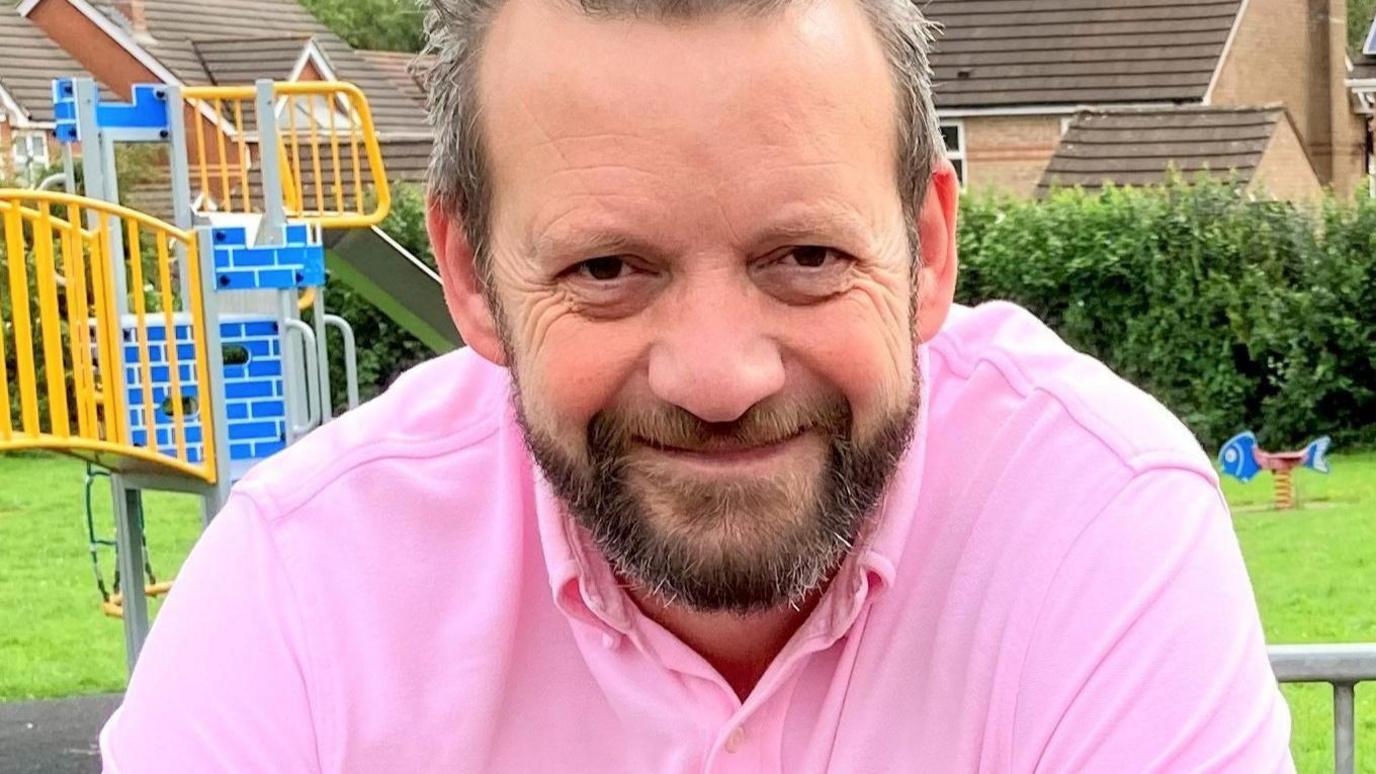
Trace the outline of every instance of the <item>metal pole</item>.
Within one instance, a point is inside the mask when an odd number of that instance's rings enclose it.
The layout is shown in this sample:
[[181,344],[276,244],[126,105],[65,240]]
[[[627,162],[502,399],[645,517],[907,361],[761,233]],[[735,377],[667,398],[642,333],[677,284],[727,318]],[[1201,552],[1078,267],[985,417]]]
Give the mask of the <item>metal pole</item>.
[[1334,705],[1334,749],[1336,774],[1353,774],[1355,762],[1354,715],[1354,683],[1333,683]]
[[132,675],[140,651],[149,631],[148,607],[144,591],[143,562],[143,519],[141,491],[125,485],[121,476],[115,474],[110,477],[116,524],[116,542],[118,554],[118,566],[122,587],[122,614],[124,626],[127,668]]
[[[185,125],[185,103],[180,85],[171,85],[166,88],[168,119],[169,164],[174,223],[179,229],[190,230],[194,224],[190,178],[190,172]],[[195,256],[188,256],[183,243],[176,242],[176,253],[179,269],[178,275],[184,309],[189,309],[188,295],[194,290],[190,287],[187,261],[200,259]]]
[[332,403],[329,356],[327,343],[326,314],[324,301],[325,287],[323,283],[315,289],[313,310],[313,326],[315,331],[319,374],[317,378],[320,398],[320,422],[322,426],[332,418]]
[[264,217],[259,231],[277,235],[286,222],[281,174],[278,152],[279,139],[276,118],[276,105],[273,81],[264,79],[256,81],[255,115],[258,132],[259,165],[264,199]]
[[219,323],[219,298],[215,283],[213,241],[209,225],[197,228],[197,244],[199,252],[201,287],[193,290],[201,294],[206,322],[206,342],[209,377],[209,383],[201,387],[200,397],[201,411],[208,412],[213,424],[213,433],[204,439],[207,446],[213,445],[216,465],[216,481],[211,490],[203,497],[202,510],[203,524],[207,525],[222,508],[229,494],[232,477],[222,344]]

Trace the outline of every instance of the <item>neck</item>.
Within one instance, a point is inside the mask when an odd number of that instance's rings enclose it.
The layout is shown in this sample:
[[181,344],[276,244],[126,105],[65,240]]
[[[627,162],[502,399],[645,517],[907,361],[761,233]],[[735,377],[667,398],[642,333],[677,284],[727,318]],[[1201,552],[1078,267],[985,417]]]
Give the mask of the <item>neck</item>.
[[671,604],[638,588],[632,587],[628,592],[643,613],[672,633],[703,657],[726,681],[743,702],[773,661],[816,606],[822,591],[813,592],[797,609],[791,606],[748,614],[729,612],[702,612]]

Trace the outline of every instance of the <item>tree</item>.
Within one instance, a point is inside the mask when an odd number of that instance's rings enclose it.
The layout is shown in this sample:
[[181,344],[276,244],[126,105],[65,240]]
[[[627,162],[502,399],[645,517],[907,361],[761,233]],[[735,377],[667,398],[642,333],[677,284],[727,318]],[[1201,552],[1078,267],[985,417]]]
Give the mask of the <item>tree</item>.
[[302,4],[319,20],[353,47],[360,49],[418,52],[423,47],[425,38],[423,27],[424,13],[419,0],[301,0]]

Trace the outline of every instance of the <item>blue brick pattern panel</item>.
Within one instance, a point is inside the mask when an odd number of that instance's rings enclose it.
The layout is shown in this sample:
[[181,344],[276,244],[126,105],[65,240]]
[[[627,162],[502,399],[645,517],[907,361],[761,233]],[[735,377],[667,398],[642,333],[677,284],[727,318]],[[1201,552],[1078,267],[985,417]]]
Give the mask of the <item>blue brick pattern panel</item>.
[[[226,354],[224,377],[228,435],[231,461],[257,461],[272,455],[285,447],[286,429],[286,411],[282,357],[282,336],[273,318],[236,317],[222,322],[220,327],[222,347]],[[245,362],[230,364],[231,355]]]
[[57,140],[63,144],[71,144],[79,141],[74,83],[70,78],[54,79],[52,91],[55,121],[55,132]]
[[220,227],[211,229],[217,288],[222,291],[297,288],[321,286],[325,282],[324,249],[317,236],[305,224],[289,224],[283,227],[281,246],[254,246],[248,244],[247,231],[244,227]]
[[164,320],[147,319],[146,324],[149,358],[149,382],[154,406],[153,423],[150,428],[144,401],[144,372],[141,365],[136,326],[132,319],[121,321],[125,369],[124,377],[132,444],[146,448],[151,433],[158,453],[174,458],[178,456],[175,433],[175,420],[168,400],[172,393],[172,361],[170,348],[175,345],[181,394],[186,401],[183,418],[184,437],[188,462],[199,463],[205,460],[205,442],[202,418],[203,409],[200,386],[197,381],[194,340],[190,321],[183,315],[176,315],[170,337]]
[[[122,129],[145,129],[167,133],[170,129],[165,86],[158,84],[133,85],[132,91],[133,101],[127,104],[121,103],[98,102],[96,106],[96,122],[101,128]],[[55,130],[58,141],[67,144],[79,141],[74,83],[70,78],[54,79],[52,93],[55,118]]]

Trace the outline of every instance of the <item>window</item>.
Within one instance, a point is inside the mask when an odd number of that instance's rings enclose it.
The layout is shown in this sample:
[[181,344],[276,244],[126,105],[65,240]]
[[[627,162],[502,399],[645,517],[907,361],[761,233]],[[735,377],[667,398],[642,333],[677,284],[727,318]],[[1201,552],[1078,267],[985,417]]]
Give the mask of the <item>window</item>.
[[15,132],[13,137],[12,152],[14,163],[14,168],[18,176],[28,179],[41,174],[50,162],[46,132],[38,131]]
[[966,184],[964,124],[960,121],[949,120],[940,122],[940,128],[942,139],[945,145],[947,157],[952,164],[962,187]]

